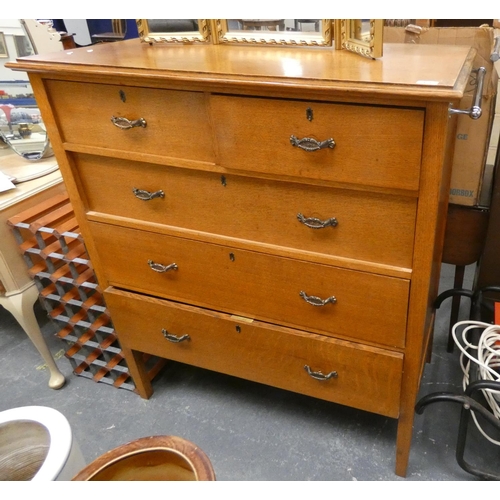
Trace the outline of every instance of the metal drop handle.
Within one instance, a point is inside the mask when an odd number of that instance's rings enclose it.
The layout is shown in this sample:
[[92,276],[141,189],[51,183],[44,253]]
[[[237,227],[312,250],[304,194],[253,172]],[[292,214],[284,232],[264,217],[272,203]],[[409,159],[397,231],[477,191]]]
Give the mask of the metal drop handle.
[[164,198],[164,194],[163,190],[159,190],[155,192],[148,192],[150,191],[134,188],[133,187],[132,191],[135,196],[139,199],[145,201],[151,200],[155,198]]
[[300,222],[310,228],[317,229],[325,228],[329,226],[334,227],[338,225],[337,219],[333,217],[329,219],[323,221],[318,218],[313,217],[307,218],[302,214],[298,212],[297,218]]
[[123,130],[132,129],[130,128],[140,127],[144,128],[148,125],[144,118],[140,118],[135,120],[130,120],[124,117],[118,117],[112,116],[111,121],[115,126]]
[[175,343],[179,343],[185,341],[190,340],[190,336],[187,334],[180,336],[180,337],[170,333],[165,329],[162,329],[162,333],[165,338],[166,339],[171,342]]
[[314,296],[309,296],[303,291],[302,290],[299,294],[306,302],[314,306],[324,306],[329,303],[334,304],[335,304],[337,300],[335,296],[328,297],[327,299],[321,299],[320,297]]
[[484,66],[472,71],[477,73],[476,82],[476,86],[474,92],[472,104],[471,108],[465,110],[459,109],[449,108],[449,114],[467,114],[470,118],[475,120],[480,118],[482,114],[481,106],[484,82],[484,78],[486,73]]
[[336,371],[332,371],[326,375],[319,371],[316,372],[311,370],[311,368],[307,365],[305,365],[304,368],[308,374],[308,375],[317,380],[324,381],[328,380],[332,378],[336,378],[338,377],[338,373]]
[[322,141],[318,141],[312,138],[305,138],[299,139],[293,135],[289,138],[292,146],[300,148],[308,152],[311,152],[327,148],[333,149],[335,146],[335,142],[332,138]]
[[177,270],[178,268],[177,264],[173,263],[169,265],[165,265],[158,263],[155,262],[151,260],[148,260],[148,264],[150,268],[154,271],[159,273],[163,273],[172,270]]

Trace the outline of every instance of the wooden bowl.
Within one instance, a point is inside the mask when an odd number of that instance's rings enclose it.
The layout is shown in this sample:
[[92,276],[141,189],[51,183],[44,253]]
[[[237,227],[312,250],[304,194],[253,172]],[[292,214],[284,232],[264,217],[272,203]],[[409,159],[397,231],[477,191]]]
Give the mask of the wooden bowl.
[[191,442],[176,436],[151,436],[136,440],[118,447],[103,454],[79,472],[72,480],[77,481],[215,481],[215,474],[209,459],[203,451]]

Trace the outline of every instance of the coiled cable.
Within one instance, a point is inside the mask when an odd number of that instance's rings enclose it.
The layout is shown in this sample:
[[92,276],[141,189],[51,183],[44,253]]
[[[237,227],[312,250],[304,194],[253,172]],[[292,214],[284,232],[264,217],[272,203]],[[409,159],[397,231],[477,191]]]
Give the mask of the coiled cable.
[[[471,366],[477,365],[478,374],[478,378],[482,380],[500,381],[500,325],[494,325],[478,321],[462,321],[456,323],[452,329],[452,335],[457,347],[461,350],[460,363],[463,373],[463,389],[465,390],[469,383],[470,379]],[[500,420],[500,391],[485,389],[482,392],[495,417]],[[488,441],[500,446],[500,442],[487,434],[480,425],[473,411],[471,412],[474,422],[481,433]],[[469,341],[469,332],[478,328],[483,330],[476,346]],[[458,339],[457,330],[463,326],[461,340]],[[477,351],[476,356],[470,355],[470,350]]]

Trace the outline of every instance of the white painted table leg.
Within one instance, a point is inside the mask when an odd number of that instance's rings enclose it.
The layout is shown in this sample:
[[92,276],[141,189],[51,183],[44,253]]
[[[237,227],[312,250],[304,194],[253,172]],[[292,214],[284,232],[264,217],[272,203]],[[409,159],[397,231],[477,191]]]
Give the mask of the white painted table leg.
[[60,389],[65,383],[65,379],[62,373],[58,369],[52,356],[44,340],[34,313],[33,306],[38,297],[38,292],[34,283],[22,292],[11,295],[0,296],[0,304],[11,313],[30,338],[44,360],[50,372],[49,387],[53,389]]

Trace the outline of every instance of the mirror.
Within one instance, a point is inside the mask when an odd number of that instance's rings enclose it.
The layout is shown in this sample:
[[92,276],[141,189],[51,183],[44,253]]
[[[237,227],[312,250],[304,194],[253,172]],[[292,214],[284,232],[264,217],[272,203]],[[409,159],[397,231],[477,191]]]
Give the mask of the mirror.
[[17,154],[28,160],[38,160],[53,154],[45,127],[41,117],[40,110],[36,107],[17,107],[11,104],[0,104],[0,136],[9,147]]
[[383,29],[384,21],[381,19],[342,19],[340,22],[340,31],[341,35],[340,48],[348,50],[369,58],[374,59],[382,57],[383,49]]
[[[0,139],[4,142],[17,154],[27,160],[36,160],[53,155],[48,136],[27,75],[20,78],[20,73],[15,73],[1,64],[0,69]],[[7,55],[5,62],[13,60],[18,57],[35,54],[35,50],[28,35],[24,30],[22,23],[18,20],[2,20],[0,30],[3,34],[2,38],[3,46]]]
[[333,38],[331,20],[318,19],[214,19],[215,43],[234,43],[288,45],[317,46],[330,46]]
[[210,41],[210,30],[209,21],[205,19],[139,19],[136,20],[140,41],[151,44],[162,42],[167,43],[183,43],[206,42]]

